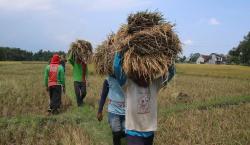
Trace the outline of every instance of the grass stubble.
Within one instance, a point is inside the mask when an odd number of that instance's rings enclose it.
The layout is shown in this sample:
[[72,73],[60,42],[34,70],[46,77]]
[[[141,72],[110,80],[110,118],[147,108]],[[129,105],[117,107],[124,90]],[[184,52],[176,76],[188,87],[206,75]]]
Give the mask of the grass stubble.
[[[222,145],[239,144],[250,145],[250,119],[250,108],[249,104],[250,88],[249,76],[250,68],[238,66],[226,66],[177,64],[177,74],[175,79],[164,89],[158,94],[158,106],[159,110],[158,119],[158,124],[159,128],[156,134],[155,145],[179,144],[183,145],[196,144],[218,144]],[[1,62],[0,65],[0,127],[0,144],[66,144],[82,144],[86,145],[97,144],[110,144],[112,140],[109,127],[105,119],[100,123],[96,120],[95,115],[97,110],[99,95],[104,77],[95,75],[94,66],[90,65],[88,92],[86,99],[86,106],[78,109],[75,105],[75,98],[73,90],[72,68],[67,64],[66,90],[67,92],[64,98],[65,107],[62,114],[55,116],[46,116],[46,110],[48,106],[48,95],[43,85],[43,73],[45,64],[33,64],[13,62],[5,63]],[[183,95],[185,101],[179,100],[180,93],[185,94]],[[228,101],[228,105],[220,105],[223,107],[214,107],[224,103]]]

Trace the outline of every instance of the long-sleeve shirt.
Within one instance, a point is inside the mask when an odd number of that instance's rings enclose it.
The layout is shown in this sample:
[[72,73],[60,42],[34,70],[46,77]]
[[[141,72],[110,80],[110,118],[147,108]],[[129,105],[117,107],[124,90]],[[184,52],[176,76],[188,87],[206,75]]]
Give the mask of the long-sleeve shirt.
[[[65,86],[65,81],[64,70],[62,66],[60,65],[58,65],[57,79],[57,83],[58,85],[62,85]],[[47,88],[48,86],[49,76],[50,66],[51,65],[47,65],[45,69],[44,78],[44,84]]]

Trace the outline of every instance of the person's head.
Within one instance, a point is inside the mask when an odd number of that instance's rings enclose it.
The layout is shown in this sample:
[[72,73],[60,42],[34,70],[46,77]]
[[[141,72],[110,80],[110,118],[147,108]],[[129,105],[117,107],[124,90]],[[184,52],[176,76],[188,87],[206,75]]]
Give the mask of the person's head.
[[51,60],[50,64],[59,64],[60,62],[60,58],[58,54],[54,54]]
[[60,61],[65,61],[66,59],[65,60],[65,55],[60,55]]

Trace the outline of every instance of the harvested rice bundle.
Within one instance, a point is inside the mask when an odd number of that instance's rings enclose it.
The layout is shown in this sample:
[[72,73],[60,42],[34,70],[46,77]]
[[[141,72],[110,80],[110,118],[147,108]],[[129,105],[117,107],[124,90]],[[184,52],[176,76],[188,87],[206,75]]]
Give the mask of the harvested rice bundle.
[[134,14],[130,14],[127,19],[128,23],[128,33],[131,34],[132,34],[139,31],[149,28],[153,27],[153,26],[161,24],[165,22],[165,21],[162,14],[159,12],[142,11]]
[[124,72],[126,73],[128,77],[133,77],[135,74],[141,77],[143,77],[150,81],[154,78],[156,78],[165,74],[168,70],[169,65],[170,65],[173,63],[171,59],[167,59],[169,58],[165,55],[163,54],[156,54],[140,56],[134,53],[133,54],[133,50],[128,50],[125,54],[124,56],[123,65]]
[[127,48],[134,51],[132,52],[140,56],[158,54],[164,54],[172,57],[171,59],[175,57],[180,51],[181,53],[181,48],[180,41],[178,37],[173,31],[173,25],[172,25],[168,23],[167,23],[155,26],[150,29],[138,32],[124,39],[123,43],[124,45],[120,47]]
[[113,74],[113,70],[112,65],[113,67],[113,61],[115,52],[115,48],[113,44],[114,42],[114,35],[113,33],[109,35],[107,40],[105,41],[100,45],[96,48],[96,52],[93,59],[95,64],[96,70],[97,73],[101,75]]
[[[180,41],[177,35],[173,29],[174,25],[170,24],[169,22],[165,22],[160,13],[152,13],[145,11],[147,12],[140,12],[129,16],[128,21],[128,25],[121,28],[118,32],[115,40],[119,41],[114,43],[118,45],[116,46],[119,50],[128,50],[124,55],[123,64],[123,68],[125,72],[129,77],[135,74],[139,76],[139,77],[143,77],[147,80],[151,80],[159,76],[164,75],[168,69],[168,68],[174,61],[177,56],[182,50]],[[139,20],[146,22],[140,24]],[[135,28],[131,34],[131,28]]]
[[125,24],[123,24],[118,31],[114,36],[114,45],[115,49],[119,51],[120,50],[121,50],[124,45],[123,44],[125,39],[129,36],[128,31],[128,26]]
[[72,53],[73,57],[77,59],[80,59],[82,61],[87,62],[91,61],[92,55],[93,54],[92,50],[92,46],[90,42],[83,40],[77,40],[76,42],[72,42],[71,46],[69,50],[69,53]]

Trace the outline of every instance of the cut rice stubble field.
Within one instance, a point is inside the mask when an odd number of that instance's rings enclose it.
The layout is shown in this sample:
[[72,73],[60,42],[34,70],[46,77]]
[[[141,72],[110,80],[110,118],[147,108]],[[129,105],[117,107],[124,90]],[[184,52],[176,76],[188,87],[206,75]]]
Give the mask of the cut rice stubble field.
[[[244,100],[236,99],[237,105],[219,108],[213,108],[206,110],[201,110],[197,107],[191,107],[198,103],[206,106],[215,99],[222,98],[219,102],[226,102],[228,97],[234,98],[245,96],[250,96],[250,67],[230,66],[177,64],[177,74],[174,80],[164,89],[159,94],[158,98],[159,108],[158,121],[159,130],[156,135],[155,144],[159,145],[164,144],[249,144],[250,128],[249,123],[250,113],[249,104]],[[86,99],[86,103],[89,107],[78,109],[75,105],[75,98],[72,85],[73,84],[71,66],[67,65],[66,88],[67,94],[64,98],[66,104],[68,104],[63,113],[57,116],[47,117],[46,112],[48,105],[48,96],[43,85],[43,73],[46,63],[39,64],[14,62],[5,63],[0,61],[0,119],[1,133],[6,132],[10,135],[1,136],[0,144],[33,144],[37,141],[49,144],[55,144],[59,142],[66,145],[70,139],[73,144],[82,144],[81,142],[88,144],[110,144],[112,138],[106,119],[102,123],[98,123],[95,117],[98,105],[99,95],[104,77],[96,76],[93,65],[90,66],[88,92]],[[49,130],[38,133],[41,127],[37,118],[49,118],[45,123],[52,122],[52,126]],[[60,139],[45,142],[53,131],[56,139],[59,136],[65,136],[64,140]],[[27,130],[21,127],[26,122],[33,121],[35,125]],[[65,133],[69,131],[75,132],[73,136]],[[65,135],[59,134],[64,131]],[[84,138],[84,140],[79,140],[79,138]],[[23,134],[20,138],[19,133]],[[185,109],[175,108],[180,107]],[[58,121],[53,122],[54,119]]]

